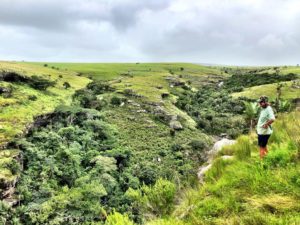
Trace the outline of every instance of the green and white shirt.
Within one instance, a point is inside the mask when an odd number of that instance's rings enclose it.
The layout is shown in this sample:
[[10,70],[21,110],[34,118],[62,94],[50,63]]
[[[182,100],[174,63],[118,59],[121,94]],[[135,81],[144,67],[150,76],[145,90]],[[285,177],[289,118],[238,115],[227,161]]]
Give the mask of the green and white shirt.
[[271,107],[272,106],[267,106],[266,108],[262,108],[260,113],[257,125],[257,134],[262,135],[268,135],[272,134],[273,131],[271,126],[268,126],[268,128],[263,128],[262,126],[268,121],[272,119],[273,120],[275,120],[274,112],[273,111]]

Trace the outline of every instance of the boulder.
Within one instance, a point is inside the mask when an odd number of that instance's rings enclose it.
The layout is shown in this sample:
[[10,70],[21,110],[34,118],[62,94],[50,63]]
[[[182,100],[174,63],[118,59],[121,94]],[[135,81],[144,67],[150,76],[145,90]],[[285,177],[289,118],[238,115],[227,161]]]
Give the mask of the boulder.
[[176,120],[172,120],[169,125],[171,129],[178,130],[182,130],[183,128],[182,124],[178,121]]

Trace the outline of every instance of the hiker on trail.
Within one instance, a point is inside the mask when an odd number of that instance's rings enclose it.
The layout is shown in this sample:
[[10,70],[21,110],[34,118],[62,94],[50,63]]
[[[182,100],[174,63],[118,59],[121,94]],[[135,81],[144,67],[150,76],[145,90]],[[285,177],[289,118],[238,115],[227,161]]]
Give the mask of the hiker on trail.
[[261,96],[258,101],[259,104],[261,108],[261,110],[258,121],[257,125],[258,143],[260,150],[260,157],[262,160],[264,156],[268,153],[267,146],[268,140],[273,131],[271,124],[275,121],[275,118],[274,113],[271,107],[268,102],[268,98],[265,96]]

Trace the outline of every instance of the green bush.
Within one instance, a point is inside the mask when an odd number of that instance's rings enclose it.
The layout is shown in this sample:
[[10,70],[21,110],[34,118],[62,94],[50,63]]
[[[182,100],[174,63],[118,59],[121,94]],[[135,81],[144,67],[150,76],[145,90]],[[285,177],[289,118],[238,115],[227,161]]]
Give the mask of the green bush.
[[116,96],[114,96],[110,99],[112,100],[110,101],[112,105],[117,105],[118,106],[122,103],[122,99]]
[[207,143],[203,140],[193,140],[189,143],[189,147],[190,145],[192,149],[194,151],[200,151],[204,150],[207,146]]
[[126,194],[128,196],[137,203],[137,207],[141,207],[145,215],[150,213],[157,216],[164,216],[168,214],[173,210],[176,191],[175,184],[167,180],[159,178],[153,186],[144,185],[138,190],[129,189]]
[[210,217],[216,217],[220,216],[226,211],[226,207],[224,203],[219,199],[217,198],[208,197],[204,199],[200,202],[195,211],[196,216],[201,218]]
[[70,83],[68,82],[64,82],[63,85],[64,88],[67,89],[71,87]]
[[29,95],[28,98],[28,100],[32,101],[36,101],[37,100],[37,96],[33,95]]
[[113,213],[109,214],[105,222],[105,225],[134,225],[134,223],[129,219],[127,215],[123,215],[115,211]]

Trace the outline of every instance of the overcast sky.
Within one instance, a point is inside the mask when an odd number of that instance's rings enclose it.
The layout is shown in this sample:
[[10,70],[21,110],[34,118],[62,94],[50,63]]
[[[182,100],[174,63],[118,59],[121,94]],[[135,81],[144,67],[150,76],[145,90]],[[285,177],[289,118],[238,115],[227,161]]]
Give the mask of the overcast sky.
[[98,62],[160,62],[164,61],[245,65],[268,65],[283,64],[294,65],[300,62],[300,0],[294,0],[131,0],[0,0],[0,60],[51,61]]

